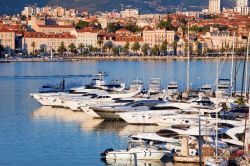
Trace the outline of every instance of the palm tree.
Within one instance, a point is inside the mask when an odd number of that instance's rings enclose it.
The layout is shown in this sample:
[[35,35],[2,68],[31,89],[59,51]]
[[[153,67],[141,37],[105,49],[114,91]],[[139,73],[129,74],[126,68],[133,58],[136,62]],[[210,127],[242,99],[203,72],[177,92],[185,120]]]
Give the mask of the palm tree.
[[168,43],[165,39],[165,41],[163,41],[160,47],[160,51],[164,53],[163,54],[164,56],[167,50],[167,47]]
[[63,55],[66,50],[64,43],[65,42],[61,42],[60,46],[58,48],[58,52],[61,54],[59,55]]
[[140,48],[141,47],[139,43],[137,42],[135,42],[132,47],[131,50],[132,48],[133,52],[134,50],[137,55],[137,52]]
[[78,47],[80,51],[81,55],[83,52],[84,46],[81,42]]
[[109,51],[110,53],[111,48],[112,50],[113,44],[111,41],[108,41],[108,42],[104,44],[104,48],[105,46]]
[[176,51],[175,51],[177,48],[177,41],[173,41],[172,45],[173,49],[174,54]]
[[130,45],[128,41],[123,47],[122,49],[125,54],[127,54],[129,51]]
[[74,43],[72,43],[67,47],[69,47],[69,51],[72,53],[76,53],[76,47]]
[[157,56],[159,52],[159,48],[158,45],[154,45],[153,49],[152,50],[152,54]]
[[34,40],[31,44],[31,46],[33,49],[33,55],[35,52],[36,42],[35,44]]
[[103,40],[103,39],[99,37],[97,43],[101,49],[101,54],[102,52]]
[[142,51],[144,56],[146,56],[148,54],[149,46],[146,42],[142,47],[141,50]]

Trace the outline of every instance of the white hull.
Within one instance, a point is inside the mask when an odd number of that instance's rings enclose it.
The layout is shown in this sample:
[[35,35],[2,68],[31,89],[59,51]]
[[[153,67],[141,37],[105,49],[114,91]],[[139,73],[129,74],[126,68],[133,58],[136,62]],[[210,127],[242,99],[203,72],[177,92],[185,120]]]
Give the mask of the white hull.
[[225,159],[217,157],[219,158],[217,159],[216,159],[213,157],[209,157],[205,159],[205,166],[227,166],[228,164],[228,163]]
[[97,114],[88,106],[81,106],[80,109],[87,115],[94,118],[102,118]]
[[116,120],[114,119],[119,120],[120,118],[121,117],[117,114],[116,113],[118,112],[114,111],[106,111],[94,110],[94,111],[100,118],[107,119],[107,120],[111,119]]
[[134,152],[130,152],[123,150],[125,151],[118,151],[110,152],[106,155],[106,159],[128,159],[133,160],[131,159],[144,160],[159,160],[168,152],[161,151],[157,151],[151,152],[153,151],[147,150]]
[[144,111],[132,112],[118,113],[119,117],[128,123],[131,124],[148,124],[146,125],[153,124],[157,124],[159,120],[162,115],[170,114],[174,114],[178,112],[175,110],[168,110],[166,111],[163,110],[159,111]]

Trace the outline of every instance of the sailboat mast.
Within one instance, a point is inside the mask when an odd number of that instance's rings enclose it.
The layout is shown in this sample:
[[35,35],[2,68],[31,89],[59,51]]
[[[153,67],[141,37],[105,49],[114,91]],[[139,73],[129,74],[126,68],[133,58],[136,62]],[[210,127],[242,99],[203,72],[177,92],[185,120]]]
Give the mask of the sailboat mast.
[[231,72],[231,76],[230,80],[231,84],[231,92],[230,93],[232,98],[233,94],[233,82],[234,68],[234,56],[235,42],[235,33],[234,31],[233,38],[233,47],[231,55],[232,57]]
[[53,57],[53,53],[52,46],[50,52],[51,56],[50,58],[52,61]]
[[249,46],[248,48],[249,44],[250,37],[249,39],[250,35],[250,32],[248,36],[247,43],[247,52],[245,56],[244,55],[244,60],[243,71],[242,78],[241,93],[241,98],[243,98],[243,93],[244,89],[245,89],[247,93],[247,88],[245,87],[245,83],[249,81],[245,80],[245,77],[247,80],[246,76],[247,78],[247,70],[246,72],[247,68],[246,69],[247,65],[247,59],[249,52]]
[[218,91],[219,77],[219,57],[217,57],[216,70],[216,88]]
[[190,37],[190,26],[188,22],[188,53],[187,57],[188,55],[187,64],[187,79],[186,77],[187,81],[187,91],[191,90],[190,89],[189,85],[190,87],[190,72],[189,74],[190,70],[189,72],[190,68],[190,41],[189,43]]
[[[246,151],[249,155],[250,151],[249,152],[250,148],[249,150],[250,147],[250,135],[248,130],[248,135],[246,135],[247,139],[246,147]],[[249,121],[250,122],[250,113],[248,113],[249,118],[248,116],[249,120],[248,118]],[[250,131],[250,124],[249,122],[249,125],[248,127]],[[250,103],[250,99],[249,98],[248,103]],[[249,110],[250,112],[250,108],[249,106]]]
[[246,57],[245,68],[245,97],[247,97],[247,92],[248,78],[248,64],[249,50],[249,45],[250,37],[250,33],[248,34],[247,49]]
[[217,161],[218,155],[218,113],[216,110],[216,137],[215,141],[216,151],[215,150],[216,159]]

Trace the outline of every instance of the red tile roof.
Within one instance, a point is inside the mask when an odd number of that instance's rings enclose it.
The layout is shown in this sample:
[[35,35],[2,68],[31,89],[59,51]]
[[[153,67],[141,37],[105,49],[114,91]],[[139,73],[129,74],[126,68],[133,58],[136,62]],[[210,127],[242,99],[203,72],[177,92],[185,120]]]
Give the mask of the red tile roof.
[[39,32],[28,32],[24,33],[24,38],[75,38],[77,37],[68,33],[56,34],[47,34]]
[[74,26],[68,25],[38,25],[39,27],[48,28],[76,28]]
[[92,33],[97,33],[97,30],[91,29],[93,28],[86,27],[84,28],[76,31],[79,33],[89,32]]

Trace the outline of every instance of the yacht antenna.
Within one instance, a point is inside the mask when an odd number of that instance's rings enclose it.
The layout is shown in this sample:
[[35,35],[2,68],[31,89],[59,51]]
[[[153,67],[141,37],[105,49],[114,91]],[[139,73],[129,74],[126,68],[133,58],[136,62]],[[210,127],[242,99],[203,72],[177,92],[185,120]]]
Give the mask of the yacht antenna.
[[190,81],[190,72],[189,74],[190,70],[189,72],[190,68],[190,41],[189,43],[190,37],[190,26],[188,22],[188,53],[187,57],[188,55],[187,64],[187,79],[186,77],[187,81],[187,91],[191,90],[190,89],[189,85],[191,84],[189,83]]
[[[249,137],[247,138],[246,151],[249,155],[250,151],[249,151],[250,149],[249,148],[250,148],[250,135],[248,134],[248,136],[247,137]],[[248,117],[249,118],[249,122],[250,122],[250,113],[248,113],[248,115],[249,117]],[[250,131],[250,123],[249,123],[249,126],[248,127]],[[250,103],[250,99],[248,100],[248,103]],[[249,110],[250,110],[250,107],[249,107]],[[249,132],[248,132],[249,133]]]
[[215,155],[216,158],[216,162],[217,161],[218,155],[218,113],[216,110],[216,137],[215,144],[216,148],[215,151],[216,149],[215,153],[216,157]]
[[247,50],[245,60],[245,97],[247,97],[247,91],[248,77],[248,63],[249,51],[249,47],[250,35],[250,31],[248,35]]
[[53,57],[53,50],[51,46],[51,56],[50,58],[52,61]]
[[216,70],[216,87],[218,91],[219,76],[219,60],[217,56]]
[[199,165],[202,166],[202,151],[201,138],[201,123],[200,112],[200,108],[199,110]]
[[249,51],[249,46],[250,34],[250,32],[248,36],[247,47],[247,52],[244,59],[243,71],[242,78],[241,94],[241,99],[243,99],[243,93],[244,87],[244,83],[248,81],[244,79],[246,78],[245,77],[247,74],[246,70],[247,64],[247,59]]
[[232,98],[233,94],[233,76],[234,72],[233,74],[234,68],[234,51],[235,45],[234,47],[235,43],[235,33],[234,31],[233,38],[233,47],[231,55],[232,57],[231,72],[231,76],[230,80],[231,84],[231,92],[230,93]]

